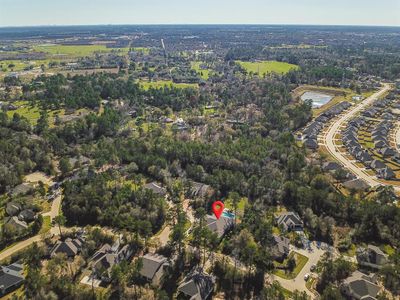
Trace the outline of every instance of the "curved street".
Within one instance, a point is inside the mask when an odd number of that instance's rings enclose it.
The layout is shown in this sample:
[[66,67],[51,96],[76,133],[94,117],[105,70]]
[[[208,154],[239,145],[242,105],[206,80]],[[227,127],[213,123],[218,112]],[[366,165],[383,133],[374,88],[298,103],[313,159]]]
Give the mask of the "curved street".
[[[44,235],[42,234],[38,234],[36,235],[31,237],[25,240],[19,242],[11,247],[7,248],[3,251],[0,254],[0,261],[5,259],[23,249],[27,247],[36,242],[40,242],[44,237]],[[51,221],[57,216],[58,216],[60,210],[62,197],[61,194],[54,199],[52,203],[51,210],[48,212],[41,214],[44,216],[50,216],[51,220]],[[60,230],[56,227],[52,226],[49,232],[53,235],[58,235]]]
[[[366,182],[372,187],[385,184],[377,180],[376,177],[367,173],[362,169],[356,165],[340,151],[338,146],[335,144],[334,140],[336,135],[339,131],[342,126],[346,124],[350,119],[356,116],[360,112],[370,105],[375,101],[382,96],[392,88],[389,84],[383,84],[383,87],[378,91],[358,104],[353,107],[342,115],[330,125],[324,137],[324,143],[326,147],[330,154],[346,168],[357,176],[357,177],[362,179]],[[400,191],[400,187],[394,187],[396,190]]]

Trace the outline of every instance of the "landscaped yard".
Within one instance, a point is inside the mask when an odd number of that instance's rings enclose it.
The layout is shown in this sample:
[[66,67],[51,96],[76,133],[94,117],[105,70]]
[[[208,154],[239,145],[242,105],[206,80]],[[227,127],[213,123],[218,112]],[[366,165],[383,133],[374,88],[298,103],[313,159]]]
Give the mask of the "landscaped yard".
[[296,278],[305,265],[307,263],[308,259],[307,257],[296,252],[292,251],[289,255],[283,262],[284,263],[277,263],[276,261],[275,266],[278,267],[285,267],[290,259],[294,257],[296,262],[296,266],[295,267],[291,273],[285,272],[285,270],[279,269],[275,269],[274,274],[282,278],[287,279],[292,279]]
[[252,72],[256,74],[256,73],[262,76],[265,74],[272,73],[272,72],[281,74],[285,74],[289,72],[290,70],[294,70],[299,68],[297,65],[291,64],[285,62],[271,61],[248,62],[242,61],[237,61],[235,62],[239,64],[248,72]]

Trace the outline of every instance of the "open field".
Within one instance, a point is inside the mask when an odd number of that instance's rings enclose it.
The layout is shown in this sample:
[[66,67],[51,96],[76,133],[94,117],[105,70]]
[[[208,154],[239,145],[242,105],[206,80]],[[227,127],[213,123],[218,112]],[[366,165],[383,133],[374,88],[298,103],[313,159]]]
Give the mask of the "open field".
[[169,80],[170,81],[153,81],[155,82],[140,81],[140,84],[143,89],[147,90],[151,88],[161,88],[167,86],[171,86],[179,88],[198,88],[198,85],[196,84],[182,83],[175,83]]
[[40,52],[45,52],[51,55],[55,56],[60,55],[64,55],[74,57],[80,57],[93,55],[96,52],[104,52],[102,53],[110,52],[114,52],[118,53],[125,54],[129,51],[129,48],[108,48],[104,45],[39,45],[34,47],[34,50]]
[[207,80],[209,78],[210,70],[208,69],[204,69],[200,68],[200,66],[202,63],[203,62],[196,61],[191,63],[191,68],[195,70],[201,77],[203,79]]
[[261,76],[265,75],[263,74],[274,73],[285,74],[289,72],[290,70],[294,70],[299,68],[297,65],[291,64],[285,62],[271,61],[248,62],[242,61],[236,61],[236,63],[240,64],[247,72],[251,72],[259,74]]
[[[7,116],[11,117],[16,113],[27,118],[32,125],[35,125],[40,116],[40,112],[38,107],[32,106],[29,102],[25,101],[20,101],[13,103],[20,107],[15,110],[13,110],[7,111]],[[55,111],[52,111],[48,113],[50,126],[54,126],[54,118],[57,114],[62,117],[65,113],[63,109]]]

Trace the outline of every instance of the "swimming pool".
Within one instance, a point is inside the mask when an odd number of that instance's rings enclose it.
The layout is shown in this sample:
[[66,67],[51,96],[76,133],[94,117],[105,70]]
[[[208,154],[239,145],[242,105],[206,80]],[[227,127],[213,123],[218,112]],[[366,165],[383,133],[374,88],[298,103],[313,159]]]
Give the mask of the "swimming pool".
[[233,218],[231,219],[235,218],[235,217],[234,213],[232,213],[228,211],[224,210],[222,214],[224,217],[229,218]]

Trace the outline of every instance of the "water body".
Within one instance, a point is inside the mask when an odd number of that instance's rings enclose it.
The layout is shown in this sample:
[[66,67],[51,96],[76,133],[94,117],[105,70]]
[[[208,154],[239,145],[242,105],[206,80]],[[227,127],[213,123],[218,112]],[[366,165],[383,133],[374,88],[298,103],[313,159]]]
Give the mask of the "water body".
[[301,97],[301,100],[305,101],[306,100],[312,100],[312,107],[314,108],[318,108],[329,102],[334,96],[329,95],[318,92],[311,91],[307,91],[309,92],[305,92]]

